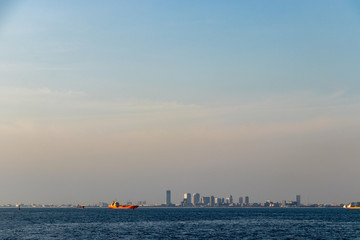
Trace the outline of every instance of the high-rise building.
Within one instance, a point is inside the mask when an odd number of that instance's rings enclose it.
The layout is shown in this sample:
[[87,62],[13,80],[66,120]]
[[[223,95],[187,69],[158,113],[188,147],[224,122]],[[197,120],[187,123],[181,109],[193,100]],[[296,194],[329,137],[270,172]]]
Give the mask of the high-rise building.
[[296,206],[298,206],[298,208],[301,204],[301,196],[300,195],[296,195]]
[[167,190],[166,193],[166,205],[170,206],[171,204],[171,190]]
[[187,207],[192,206],[191,199],[191,193],[185,193],[184,195],[183,206],[189,206]]
[[229,197],[229,203],[232,204],[233,202],[233,198],[231,194]]
[[192,200],[192,204],[195,206],[199,205],[200,201],[200,194],[198,193],[194,193],[193,196]]
[[210,204],[210,197],[203,197],[205,196],[201,197],[201,203],[206,206]]
[[243,197],[239,197],[239,204],[242,205],[243,205]]
[[215,205],[215,198],[216,197],[212,196],[210,198],[210,207],[214,207]]
[[249,196],[245,196],[245,204],[248,205],[249,205]]

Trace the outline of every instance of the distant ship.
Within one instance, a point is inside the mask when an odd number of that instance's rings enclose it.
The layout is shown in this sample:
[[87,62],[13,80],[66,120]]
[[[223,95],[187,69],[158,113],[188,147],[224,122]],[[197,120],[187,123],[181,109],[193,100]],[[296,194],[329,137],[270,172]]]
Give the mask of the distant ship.
[[344,205],[343,208],[350,209],[360,209],[360,202],[353,202],[347,205]]
[[140,206],[136,205],[120,205],[118,202],[114,201],[113,201],[111,205],[107,208],[114,209],[136,209]]
[[76,209],[77,208],[80,209],[84,209],[86,207],[82,205],[77,205]]

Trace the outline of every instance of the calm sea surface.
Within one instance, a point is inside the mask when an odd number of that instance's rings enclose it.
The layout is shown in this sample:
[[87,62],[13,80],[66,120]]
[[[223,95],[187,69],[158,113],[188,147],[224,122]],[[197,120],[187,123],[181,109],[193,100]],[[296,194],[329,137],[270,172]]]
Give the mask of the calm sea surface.
[[140,239],[353,239],[360,238],[360,210],[332,209],[250,209],[228,208],[200,209],[151,208],[142,208],[135,210],[88,209],[24,209],[19,210],[15,209],[0,209],[0,239]]

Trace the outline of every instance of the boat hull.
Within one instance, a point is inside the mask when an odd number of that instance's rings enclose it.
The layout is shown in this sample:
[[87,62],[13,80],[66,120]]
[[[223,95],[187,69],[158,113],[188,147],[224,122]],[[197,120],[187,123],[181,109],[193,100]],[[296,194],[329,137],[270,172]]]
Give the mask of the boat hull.
[[112,209],[136,209],[139,207],[136,205],[120,205],[118,206],[110,206],[107,208]]
[[344,207],[347,209],[360,209],[360,207]]

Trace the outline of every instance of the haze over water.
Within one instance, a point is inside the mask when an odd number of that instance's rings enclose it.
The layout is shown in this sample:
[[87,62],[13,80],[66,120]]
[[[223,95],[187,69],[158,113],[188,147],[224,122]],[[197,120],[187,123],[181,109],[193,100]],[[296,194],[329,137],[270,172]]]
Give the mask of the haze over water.
[[146,201],[150,203],[160,203],[165,201],[165,190],[171,189],[173,202],[180,202],[184,192],[199,192],[205,195],[226,196],[231,194],[235,197],[248,195],[254,201],[291,199],[300,193],[304,203],[360,201],[358,188],[360,160],[360,104],[359,94],[360,22],[360,4],[355,1],[111,1],[40,1],[1,1],[0,8],[0,203],[90,203],[118,201]]

